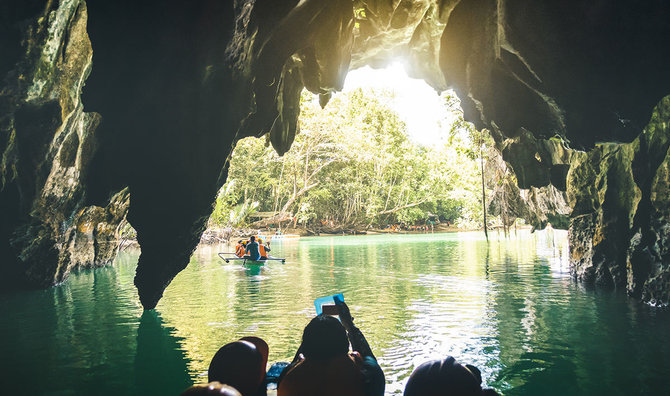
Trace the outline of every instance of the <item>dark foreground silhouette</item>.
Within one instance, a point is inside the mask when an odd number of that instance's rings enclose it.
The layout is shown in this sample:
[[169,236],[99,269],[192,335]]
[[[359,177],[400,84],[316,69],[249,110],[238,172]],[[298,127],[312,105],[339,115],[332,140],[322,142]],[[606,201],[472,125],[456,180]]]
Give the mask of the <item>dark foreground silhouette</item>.
[[[386,387],[384,374],[361,330],[355,326],[348,307],[344,302],[336,301],[339,319],[325,314],[318,315],[310,321],[303,331],[302,342],[292,362],[277,362],[266,372],[269,348],[266,342],[257,337],[246,337],[222,346],[214,356],[209,366],[208,377],[209,384],[196,385],[183,392],[182,396],[206,395],[247,396],[266,396],[268,385],[276,387],[278,396],[382,396]],[[490,396],[499,394],[491,389],[481,389],[481,372],[473,365],[462,365],[449,356],[442,360],[429,361],[418,366],[410,376],[404,392],[404,396]]]

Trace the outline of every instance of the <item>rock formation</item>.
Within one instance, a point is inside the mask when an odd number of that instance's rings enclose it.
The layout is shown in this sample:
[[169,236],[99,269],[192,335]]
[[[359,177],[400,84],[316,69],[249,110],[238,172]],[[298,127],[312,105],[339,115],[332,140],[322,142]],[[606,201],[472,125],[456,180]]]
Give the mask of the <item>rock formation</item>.
[[587,153],[582,153],[573,164],[568,175],[568,189],[569,203],[573,210],[571,215],[569,238],[573,271],[578,278],[591,283],[626,288],[630,294],[656,304],[667,304],[670,300],[670,259],[668,245],[668,209],[670,180],[668,174],[670,139],[670,96],[659,103],[648,126],[633,142],[626,144],[602,144]]
[[[128,219],[136,230],[142,251],[135,280],[143,306],[153,309],[172,278],[187,264],[203,230],[217,191],[226,179],[226,160],[239,137],[269,135],[273,146],[281,154],[289,148],[298,130],[299,96],[303,86],[321,96],[323,105],[341,87],[348,70],[364,65],[381,66],[397,58],[405,59],[409,75],[424,79],[438,90],[453,87],[462,101],[467,120],[489,129],[537,212],[553,208],[549,198],[567,195],[574,208],[570,223],[576,275],[588,281],[628,286],[633,294],[663,302],[668,301],[667,234],[667,163],[663,145],[668,116],[663,103],[643,135],[637,137],[649,122],[655,105],[670,92],[667,44],[670,40],[670,4],[662,0],[637,1],[435,0],[160,0],[25,0],[0,5],[0,111],[0,149],[2,153],[2,271],[44,285],[61,282],[74,265],[102,265],[114,256],[114,235],[128,205]],[[599,142],[627,143],[611,146]]]
[[4,7],[0,74],[5,78],[0,95],[0,149],[2,153],[0,203],[3,218],[0,227],[0,277],[4,287],[15,286],[17,277],[43,287],[63,282],[72,268],[98,266],[111,262],[118,250],[117,235],[119,223],[124,219],[128,204],[128,189],[121,189],[108,196],[100,206],[85,205],[86,186],[84,182],[90,168],[91,160],[99,143],[97,130],[101,115],[94,113],[85,113],[80,98],[81,89],[90,71],[92,52],[86,29],[87,19],[86,4],[79,1],[62,1],[58,4],[32,1]]
[[[524,152],[535,152],[536,156],[532,157],[532,161],[552,161],[556,170],[563,166],[569,169],[573,159],[584,153],[564,148],[564,143],[558,140],[536,140],[526,131],[519,136],[525,136],[524,144],[520,144],[520,138],[506,139],[488,149],[485,172],[488,188],[492,188],[493,194],[487,199],[489,213],[494,216],[499,216],[506,226],[511,226],[517,218],[522,218],[536,230],[543,229],[549,224],[558,229],[568,229],[572,208],[568,203],[564,176],[555,180],[562,182],[557,187],[552,183],[539,187],[530,185],[526,188],[521,188],[527,175],[523,173],[515,174],[513,166],[523,171],[527,170],[540,169],[520,164],[510,163],[504,160],[503,152],[513,161],[530,159],[518,154]],[[516,154],[507,152],[510,147],[518,152]]]

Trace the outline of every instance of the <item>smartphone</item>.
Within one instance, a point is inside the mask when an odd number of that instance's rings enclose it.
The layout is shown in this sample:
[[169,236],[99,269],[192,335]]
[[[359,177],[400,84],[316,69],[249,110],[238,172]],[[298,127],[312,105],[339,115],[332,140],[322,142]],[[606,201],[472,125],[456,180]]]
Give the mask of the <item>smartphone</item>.
[[328,304],[330,305],[322,305],[322,313],[327,314],[325,315],[338,316],[339,314],[339,310],[337,306],[336,305],[332,305]]
[[[325,313],[329,315],[338,315],[339,311],[337,310],[336,301],[344,302],[343,293],[339,293],[334,295],[318,298],[314,302],[317,316],[321,314],[321,313]],[[333,308],[325,308],[328,306]]]

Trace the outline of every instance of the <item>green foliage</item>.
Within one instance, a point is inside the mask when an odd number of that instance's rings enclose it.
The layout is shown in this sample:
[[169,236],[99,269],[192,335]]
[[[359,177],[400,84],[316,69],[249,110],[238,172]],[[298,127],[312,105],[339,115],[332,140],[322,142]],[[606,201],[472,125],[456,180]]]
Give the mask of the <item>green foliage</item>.
[[246,225],[246,221],[250,215],[256,211],[259,205],[259,201],[252,201],[245,197],[242,203],[238,202],[240,198],[235,193],[234,185],[237,181],[229,179],[229,181],[219,193],[214,210],[210,218],[211,223],[221,226],[230,227],[240,227]]
[[423,224],[429,217],[429,213],[437,215],[444,221],[474,224],[481,218],[480,188],[478,182],[480,175],[476,160],[479,150],[473,150],[470,140],[474,135],[472,125],[464,121],[460,112],[456,124],[450,124],[449,144],[424,146],[409,141],[403,120],[386,103],[390,100],[392,92],[360,90],[339,94],[322,110],[312,94],[304,92],[301,99],[300,131],[291,149],[280,158],[263,139],[250,138],[239,141],[232,155],[228,181],[221,190],[211,219],[212,223],[239,226],[249,221],[250,210],[288,214],[304,225],[317,224],[321,221],[330,221],[338,225]]

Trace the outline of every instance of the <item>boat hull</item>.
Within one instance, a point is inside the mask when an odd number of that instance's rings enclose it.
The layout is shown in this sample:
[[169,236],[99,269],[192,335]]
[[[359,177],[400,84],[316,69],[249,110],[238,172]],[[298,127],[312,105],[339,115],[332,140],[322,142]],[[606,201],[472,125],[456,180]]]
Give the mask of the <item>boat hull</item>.
[[278,261],[285,264],[285,259],[283,258],[271,257],[271,256],[266,259],[258,260],[254,260],[247,258],[242,257],[238,257],[232,253],[218,253],[219,257],[227,263],[234,261],[241,261],[243,265],[264,265],[270,261]]

